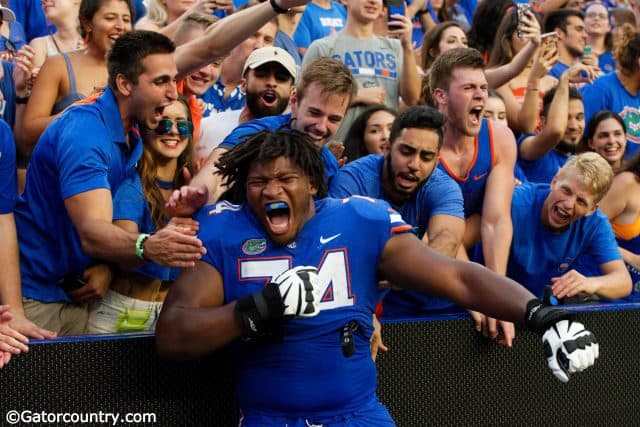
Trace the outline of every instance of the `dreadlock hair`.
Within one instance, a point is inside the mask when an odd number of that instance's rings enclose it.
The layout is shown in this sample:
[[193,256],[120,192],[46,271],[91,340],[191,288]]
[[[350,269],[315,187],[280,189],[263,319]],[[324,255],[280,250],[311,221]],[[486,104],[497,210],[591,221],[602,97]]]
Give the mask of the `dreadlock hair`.
[[266,130],[255,134],[232,149],[224,153],[216,164],[217,170],[227,188],[221,199],[227,200],[233,203],[239,204],[246,201],[246,184],[250,165],[256,162],[269,162],[281,157],[289,158],[310,180],[317,190],[316,197],[321,198],[326,197],[327,191],[327,184],[325,180],[324,164],[323,159],[318,149],[307,135],[295,130],[284,130],[272,131]]

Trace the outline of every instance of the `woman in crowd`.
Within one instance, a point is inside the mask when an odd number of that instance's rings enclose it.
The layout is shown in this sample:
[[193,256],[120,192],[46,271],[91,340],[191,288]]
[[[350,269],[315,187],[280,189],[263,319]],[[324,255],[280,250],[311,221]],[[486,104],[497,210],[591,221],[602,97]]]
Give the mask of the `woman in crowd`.
[[[181,97],[164,109],[164,116],[155,130],[143,130],[143,155],[138,164],[138,173],[122,183],[114,198],[114,223],[130,233],[149,234],[165,226],[169,220],[164,210],[164,206],[173,188],[178,188],[185,184],[185,167],[192,175],[194,171],[194,158],[193,127],[189,106],[185,99]],[[153,330],[165,296],[171,283],[177,276],[179,270],[161,266],[148,262],[132,272],[118,272],[106,296],[92,307],[88,324],[88,333],[136,332]]]
[[496,91],[491,88],[488,92],[488,96],[485,102],[485,107],[483,111],[483,115],[487,118],[492,120],[493,122],[497,122],[503,124],[504,126],[508,126],[506,114],[506,108],[505,103],[503,97]]
[[[507,118],[511,127],[520,132],[533,132],[537,127],[539,120],[539,112],[544,94],[557,84],[557,80],[547,74],[557,59],[557,49],[553,46],[549,48],[539,48],[536,57],[528,63],[521,72],[505,84],[497,88],[497,92],[502,96],[507,108]],[[531,42],[526,38],[518,36],[518,32],[523,33],[523,27],[518,28],[517,13],[514,9],[505,15],[501,22],[496,35],[496,42],[493,48],[488,66],[490,72],[513,62],[514,57],[525,49],[530,49]],[[526,16],[526,22],[530,24],[531,30],[539,36],[540,26],[535,16],[531,13]]]
[[24,114],[24,119],[17,136],[27,150],[28,155],[47,125],[71,104],[106,86],[108,75],[106,63],[106,53],[118,37],[132,29],[133,3],[129,0],[82,0],[79,11],[81,34],[86,41],[85,49],[49,58],[42,67],[36,80]]
[[233,9],[233,0],[147,0],[147,14],[138,21],[134,27],[138,30],[146,30],[160,32],[168,37],[172,38],[183,19],[192,13],[202,13],[208,15],[213,13],[218,8],[230,13]]
[[512,0],[493,0],[491,1],[484,1],[479,3],[474,14],[470,30],[467,34],[470,46],[480,51],[487,62],[496,37],[497,28],[501,20],[505,15],[509,9],[515,10],[515,2]]
[[596,79],[591,85],[585,85],[582,89],[586,121],[589,122],[600,110],[609,110],[620,115],[625,122],[627,134],[627,143],[625,159],[630,160],[640,149],[640,129],[637,125],[638,107],[640,103],[640,65],[638,61],[640,54],[640,30],[624,25],[621,42],[616,45],[614,51],[616,63],[616,72],[605,74]]
[[48,22],[55,25],[56,31],[55,33],[33,39],[30,43],[35,52],[34,63],[35,70],[38,70],[49,56],[69,52],[80,49],[85,45],[79,31],[78,17],[80,4],[80,0],[43,0],[42,5],[44,13]]
[[587,35],[587,44],[591,46],[592,54],[596,56],[598,60],[598,66],[605,74],[614,71],[615,67],[615,63],[612,53],[612,40],[610,20],[608,9],[601,2],[595,1],[586,6],[584,10],[585,14],[584,24]]
[[467,39],[466,35],[460,26],[456,23],[448,20],[437,25],[425,34],[420,52],[421,52],[421,60],[420,64],[424,72],[427,72],[438,55],[448,50],[461,47],[468,47]]
[[397,112],[381,104],[377,104],[371,106],[362,112],[354,121],[348,131],[344,143],[345,149],[343,154],[349,162],[370,154],[385,154],[389,149],[389,137],[391,126],[397,114]]
[[590,121],[587,128],[587,145],[589,149],[598,153],[610,164],[614,171],[623,169],[623,160],[626,148],[626,128],[623,119],[617,114],[607,110],[604,110],[597,113]]
[[618,243],[620,251],[632,279],[632,292],[624,301],[640,302],[640,155],[636,155],[614,178],[611,187],[599,204],[599,208],[609,219]]

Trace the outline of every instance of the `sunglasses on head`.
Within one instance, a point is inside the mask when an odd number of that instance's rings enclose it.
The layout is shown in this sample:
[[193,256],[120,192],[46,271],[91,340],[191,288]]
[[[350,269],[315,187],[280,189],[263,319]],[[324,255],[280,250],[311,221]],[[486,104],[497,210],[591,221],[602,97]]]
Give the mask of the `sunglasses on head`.
[[185,120],[180,120],[174,121],[170,119],[164,118],[159,121],[158,125],[155,130],[155,133],[159,135],[164,135],[169,133],[173,127],[175,122],[178,132],[181,137],[188,137],[192,135],[193,131],[193,125],[191,121]]

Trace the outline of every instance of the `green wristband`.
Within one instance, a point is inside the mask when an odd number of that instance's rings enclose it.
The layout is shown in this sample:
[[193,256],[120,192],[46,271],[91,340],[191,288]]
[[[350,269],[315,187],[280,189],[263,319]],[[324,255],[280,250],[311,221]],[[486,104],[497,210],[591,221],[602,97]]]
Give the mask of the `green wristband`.
[[144,244],[149,237],[150,236],[149,234],[145,234],[143,233],[138,236],[136,243],[136,256],[141,259],[145,261],[147,260],[144,257]]

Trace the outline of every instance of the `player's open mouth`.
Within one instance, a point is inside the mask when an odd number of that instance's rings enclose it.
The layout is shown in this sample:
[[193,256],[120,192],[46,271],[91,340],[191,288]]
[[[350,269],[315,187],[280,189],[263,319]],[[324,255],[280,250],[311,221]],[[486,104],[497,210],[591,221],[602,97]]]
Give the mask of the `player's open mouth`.
[[268,226],[271,232],[275,234],[281,234],[286,233],[289,228],[290,222],[290,208],[286,202],[278,201],[280,202],[275,202],[267,203],[264,207]]

